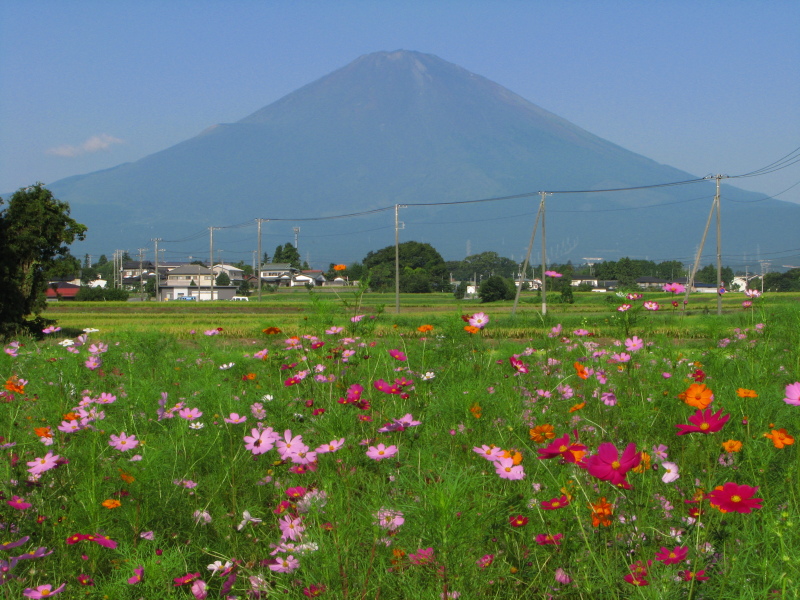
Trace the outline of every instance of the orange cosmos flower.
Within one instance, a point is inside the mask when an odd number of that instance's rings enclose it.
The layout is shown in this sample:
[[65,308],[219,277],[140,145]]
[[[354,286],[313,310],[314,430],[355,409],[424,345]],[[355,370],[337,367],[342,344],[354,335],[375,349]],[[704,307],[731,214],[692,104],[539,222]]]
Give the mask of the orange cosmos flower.
[[480,419],[482,415],[482,409],[480,405],[476,402],[469,408],[469,410],[476,419]]
[[769,434],[765,433],[764,436],[772,440],[775,447],[781,449],[786,446],[794,444],[794,438],[788,434],[786,429],[783,428],[778,430],[773,429]]
[[69,412],[63,415],[64,420],[68,421],[72,421],[79,420],[80,416],[73,412]]
[[242,379],[245,380],[255,380],[256,378],[256,374],[251,372],[244,375]]
[[643,451],[641,454],[641,460],[639,464],[631,470],[637,473],[642,473],[650,469],[651,462],[651,458],[648,453]]
[[581,403],[573,405],[569,410],[568,412],[570,413],[575,412],[585,407],[586,402],[581,402]]
[[52,435],[50,427],[37,427],[39,428],[34,428],[34,432],[37,437],[42,438],[52,438]]
[[102,502],[102,506],[108,509],[113,509],[117,508],[121,506],[121,502],[119,500],[113,499],[108,499]]
[[432,331],[435,328],[431,325],[429,324],[425,324],[420,326],[417,328],[418,331],[424,333]]
[[694,383],[685,391],[677,396],[687,404],[702,410],[706,409],[714,399],[713,391],[704,384]]
[[741,398],[755,398],[759,395],[753,390],[742,388],[737,388],[737,396]]
[[25,384],[19,382],[19,378],[15,375],[12,375],[5,383],[5,389],[13,393],[25,394]]
[[130,474],[125,472],[121,469],[119,469],[120,478],[124,481],[124,482],[129,484],[135,481],[135,478]]
[[511,450],[506,450],[500,455],[504,458],[512,458],[514,466],[521,464],[523,457],[521,453],[513,449]]
[[277,327],[272,326],[262,330],[263,333],[268,334],[277,334],[281,333],[281,329]]
[[731,439],[722,443],[722,446],[725,451],[729,453],[739,452],[742,448],[743,445],[742,442],[735,440]]
[[542,424],[544,425],[539,425],[529,430],[529,433],[531,440],[537,443],[544,443],[546,440],[555,438],[554,426],[547,424]]
[[333,266],[333,270],[336,271],[343,271],[347,269],[347,266],[344,264],[337,264]]
[[605,497],[601,497],[598,503],[590,503],[590,508],[592,511],[592,523],[593,527],[597,527],[601,525],[607,527],[611,525],[611,517],[613,510],[613,508],[611,504],[607,502]]
[[575,362],[573,365],[576,371],[577,376],[585,381],[588,377],[588,372],[584,366],[579,362]]
[[471,325],[464,326],[464,330],[471,334],[475,334],[479,332],[480,330],[479,328]]

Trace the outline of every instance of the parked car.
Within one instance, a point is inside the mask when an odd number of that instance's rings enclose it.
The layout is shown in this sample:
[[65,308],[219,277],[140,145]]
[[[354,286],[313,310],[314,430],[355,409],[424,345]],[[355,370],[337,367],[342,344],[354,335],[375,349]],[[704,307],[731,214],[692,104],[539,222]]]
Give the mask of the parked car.
[[232,301],[241,301],[248,302],[249,300],[249,298],[245,296],[235,296],[230,299]]
[[178,300],[191,301],[197,301],[197,297],[193,296],[180,296],[176,299]]

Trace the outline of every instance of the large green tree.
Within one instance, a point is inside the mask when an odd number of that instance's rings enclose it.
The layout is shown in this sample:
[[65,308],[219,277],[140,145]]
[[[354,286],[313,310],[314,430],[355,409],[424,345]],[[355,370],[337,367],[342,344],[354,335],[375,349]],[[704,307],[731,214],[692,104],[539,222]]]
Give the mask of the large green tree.
[[[400,292],[422,292],[450,290],[445,263],[441,255],[430,244],[411,241],[399,244]],[[371,288],[377,291],[390,291],[394,289],[395,283],[395,246],[388,246],[376,252],[370,251],[363,261],[364,272],[368,274]]]
[[520,267],[516,262],[509,258],[500,256],[497,252],[487,251],[479,254],[469,256],[460,261],[451,261],[447,263],[447,267],[454,279],[459,281],[466,280],[482,281],[494,275],[516,280]]
[[[45,294],[47,283],[46,273],[58,258],[69,256],[68,245],[77,239],[84,240],[86,227],[71,218],[68,204],[54,198],[51,191],[38,182],[35,186],[22,188],[13,194],[6,207],[0,213],[0,322],[0,332],[7,333],[24,328],[32,329],[40,325],[39,315],[45,304]],[[37,318],[28,320],[33,315]]]

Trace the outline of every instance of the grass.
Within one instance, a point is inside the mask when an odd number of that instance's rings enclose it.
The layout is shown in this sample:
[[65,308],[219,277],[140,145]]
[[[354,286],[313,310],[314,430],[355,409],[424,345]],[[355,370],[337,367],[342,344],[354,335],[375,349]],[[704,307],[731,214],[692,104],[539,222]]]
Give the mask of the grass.
[[[726,315],[707,314],[692,301],[690,311],[619,313],[602,299],[580,297],[576,306],[542,317],[528,304],[513,318],[508,305],[456,304],[443,298],[404,298],[400,316],[379,310],[383,296],[352,300],[349,307],[300,294],[288,300],[279,294],[262,303],[52,305],[48,312],[64,329],[41,340],[24,339],[0,356],[0,372],[8,386],[0,404],[0,528],[0,543],[30,537],[23,545],[0,552],[0,561],[46,547],[47,557],[19,560],[3,576],[0,597],[17,598],[40,585],[66,586],[61,597],[113,599],[218,597],[228,581],[232,587],[223,597],[428,598],[795,598],[799,587],[800,454],[796,443],[779,448],[765,434],[782,429],[796,436],[799,408],[783,402],[787,385],[800,379],[800,317],[795,298],[766,298],[746,312],[726,297]],[[625,472],[630,489],[614,485],[561,458],[537,459],[554,437],[538,443],[530,430],[543,425],[586,446],[587,459],[612,443],[620,452],[632,443],[643,468]],[[300,437],[310,450],[343,438],[343,447],[305,466],[273,449],[254,455],[243,439],[268,427]],[[675,434],[697,410],[678,398],[695,380],[702,377],[715,396],[710,408],[730,417],[719,432]],[[727,482],[755,488],[761,506],[748,513],[722,512],[711,506],[707,494]],[[492,445],[520,458],[524,479],[501,479],[497,466],[472,449]],[[468,334],[459,315],[480,309],[490,314],[490,324],[477,334]],[[33,479],[28,465],[49,452],[65,459]],[[661,548],[686,548],[686,559],[671,566],[654,559]],[[74,534],[106,535],[117,544],[110,549],[88,540],[68,544]],[[109,441],[123,432],[137,439],[137,447],[119,452]],[[399,451],[383,461],[368,458],[367,450],[382,443]],[[591,507],[606,503],[612,513],[594,527]],[[393,394],[375,388],[399,378],[411,381]],[[384,432],[379,428],[401,418],[421,424]],[[224,577],[205,568],[216,560],[232,562]],[[644,348],[620,356],[632,335],[645,341]],[[285,539],[287,518],[304,531],[297,540]],[[664,462],[676,463],[680,478],[666,484]],[[71,412],[85,423],[72,432],[61,431]],[[402,516],[402,525],[385,528],[385,510]],[[721,446],[730,439],[742,442],[741,450],[728,453]],[[567,506],[549,511],[542,502],[565,499]],[[232,412],[248,418],[244,424],[225,422]],[[17,509],[7,502],[16,496],[31,507]],[[82,341],[76,337],[84,327],[99,328]],[[558,537],[559,545],[536,543],[545,535]],[[128,583],[140,565],[144,574],[139,583]],[[758,398],[741,397],[738,388],[754,390]],[[273,336],[261,332],[269,325],[284,330]],[[407,360],[395,360],[387,350],[403,351]],[[59,343],[66,337],[75,341],[71,352]],[[583,380],[575,362],[591,370]],[[103,364],[86,367],[92,353]],[[653,450],[666,445],[666,460]],[[353,324],[352,314],[371,315]]]

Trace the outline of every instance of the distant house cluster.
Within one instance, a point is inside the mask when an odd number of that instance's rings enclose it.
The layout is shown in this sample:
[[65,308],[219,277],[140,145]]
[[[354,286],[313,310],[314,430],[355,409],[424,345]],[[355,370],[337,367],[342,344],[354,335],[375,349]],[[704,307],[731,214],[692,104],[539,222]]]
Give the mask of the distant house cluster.
[[[211,268],[199,263],[171,262],[159,262],[158,267],[150,261],[124,261],[115,281],[97,280],[87,283],[88,287],[104,287],[117,286],[132,292],[141,291],[158,273],[157,300],[164,301],[187,299],[202,301],[213,300],[228,300],[236,297],[246,281],[248,289],[257,289],[259,278],[255,275],[246,275],[245,271],[233,265],[222,263],[216,264]],[[261,265],[261,283],[263,287],[319,287],[346,286],[351,284],[345,278],[339,277],[330,280],[326,278],[322,270],[300,270],[287,263],[270,263]],[[81,288],[81,281],[77,279],[50,281],[46,294],[49,300],[73,300]],[[224,272],[229,282],[222,286],[217,283]]]

